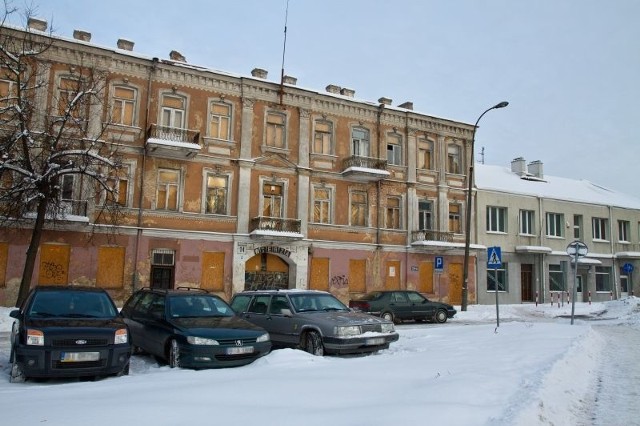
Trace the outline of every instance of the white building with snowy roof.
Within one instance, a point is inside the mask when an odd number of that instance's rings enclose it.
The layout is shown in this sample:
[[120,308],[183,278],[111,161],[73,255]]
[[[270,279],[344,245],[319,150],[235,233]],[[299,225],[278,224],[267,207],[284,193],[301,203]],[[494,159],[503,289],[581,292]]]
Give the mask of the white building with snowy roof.
[[[475,173],[476,201],[474,205],[476,229],[474,239],[480,247],[500,247],[502,266],[487,268],[487,249],[478,253],[477,295],[479,304],[496,303],[495,289],[497,284],[500,303],[538,302],[543,303],[568,303],[576,286],[577,301],[607,300],[633,294],[633,289],[640,290],[640,286],[633,272],[640,268],[640,199],[583,180],[543,175],[543,162],[533,161],[528,164],[520,157],[513,160],[510,167],[477,164]],[[573,241],[580,241],[587,246],[588,254],[578,258],[577,277],[574,269],[575,257],[567,255],[567,248]]]

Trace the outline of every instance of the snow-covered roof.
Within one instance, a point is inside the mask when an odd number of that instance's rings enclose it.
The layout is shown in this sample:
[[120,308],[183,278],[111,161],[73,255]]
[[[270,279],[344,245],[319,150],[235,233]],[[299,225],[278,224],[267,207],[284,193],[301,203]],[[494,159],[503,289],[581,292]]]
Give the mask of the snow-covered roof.
[[508,167],[480,164],[476,162],[475,171],[475,178],[476,188],[480,190],[490,190],[508,193],[585,203],[634,209],[640,209],[640,199],[593,183],[586,180],[581,180],[545,175],[543,179],[537,179],[523,178]]

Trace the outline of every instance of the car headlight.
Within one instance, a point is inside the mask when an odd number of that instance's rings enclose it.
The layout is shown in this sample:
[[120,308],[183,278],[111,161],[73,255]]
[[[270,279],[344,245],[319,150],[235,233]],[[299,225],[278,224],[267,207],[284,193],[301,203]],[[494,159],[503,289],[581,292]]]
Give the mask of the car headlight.
[[345,337],[358,335],[362,334],[361,329],[359,326],[337,326],[334,330],[336,336],[341,337]]
[[115,344],[124,344],[128,343],[128,334],[127,329],[119,329],[115,332],[114,343]]
[[187,339],[188,343],[195,345],[219,345],[218,341],[214,339],[205,338],[194,336],[188,336]]
[[262,342],[266,342],[270,341],[270,337],[269,333],[264,333],[266,334],[263,334],[256,339],[257,344],[258,343]]
[[33,329],[27,329],[27,338],[26,345],[44,346],[44,334],[42,331]]
[[386,333],[390,333],[395,331],[394,325],[391,323],[385,323],[381,324],[381,332]]

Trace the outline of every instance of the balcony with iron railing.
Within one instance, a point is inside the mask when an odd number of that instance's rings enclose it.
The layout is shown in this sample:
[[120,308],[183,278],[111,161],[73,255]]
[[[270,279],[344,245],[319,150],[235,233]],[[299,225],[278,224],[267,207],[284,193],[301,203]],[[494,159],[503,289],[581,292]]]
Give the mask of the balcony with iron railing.
[[411,241],[413,245],[437,245],[441,243],[448,246],[455,245],[459,243],[456,238],[457,235],[460,235],[452,232],[436,231],[432,230],[419,230],[411,232]]
[[364,181],[376,181],[387,177],[391,174],[387,170],[387,161],[376,158],[357,156],[352,156],[343,160],[342,175],[349,178]]
[[198,154],[201,150],[200,135],[200,131],[158,125],[153,123],[147,130],[146,140],[146,144],[148,152],[156,155],[177,158],[190,158]]
[[301,233],[301,220],[297,219],[293,219],[273,217],[259,216],[251,219],[249,232],[252,237],[262,237],[266,236],[271,237],[279,237],[287,239],[301,239],[304,237]]

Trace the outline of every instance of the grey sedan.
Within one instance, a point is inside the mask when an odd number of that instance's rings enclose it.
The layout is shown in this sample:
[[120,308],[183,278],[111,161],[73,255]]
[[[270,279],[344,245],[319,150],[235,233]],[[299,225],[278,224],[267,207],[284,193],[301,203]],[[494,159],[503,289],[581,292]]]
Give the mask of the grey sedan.
[[315,355],[335,354],[366,353],[388,348],[390,343],[399,340],[393,322],[363,313],[354,312],[328,292],[308,290],[266,290],[264,291],[248,291],[236,294],[231,301],[231,307],[243,318],[267,330],[270,334],[273,346],[300,348]]

